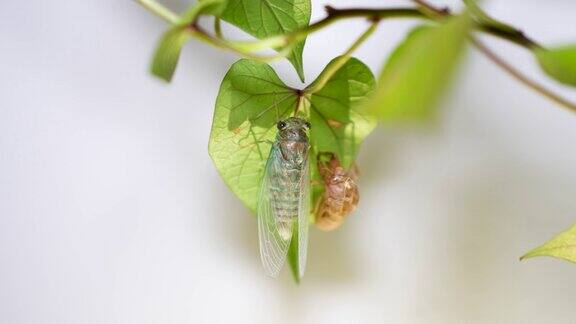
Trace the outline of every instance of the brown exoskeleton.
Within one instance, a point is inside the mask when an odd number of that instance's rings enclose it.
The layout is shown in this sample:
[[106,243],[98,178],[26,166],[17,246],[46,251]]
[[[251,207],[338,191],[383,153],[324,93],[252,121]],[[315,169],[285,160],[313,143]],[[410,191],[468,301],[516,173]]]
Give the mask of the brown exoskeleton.
[[359,201],[359,190],[356,182],[358,173],[356,166],[352,166],[350,171],[343,168],[335,155],[330,153],[322,153],[322,155],[329,157],[328,161],[322,161],[321,156],[318,156],[318,169],[323,179],[325,190],[321,197],[318,200],[314,210],[315,218],[315,223],[318,228],[325,231],[330,231],[339,227],[347,216],[351,214],[356,208]]

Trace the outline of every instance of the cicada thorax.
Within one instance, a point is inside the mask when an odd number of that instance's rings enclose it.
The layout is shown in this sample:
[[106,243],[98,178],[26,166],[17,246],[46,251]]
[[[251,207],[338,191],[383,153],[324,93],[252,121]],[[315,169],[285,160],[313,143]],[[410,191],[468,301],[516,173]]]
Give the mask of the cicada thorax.
[[324,184],[324,192],[318,200],[315,209],[315,223],[318,228],[322,230],[329,231],[336,229],[343,223],[344,219],[356,209],[359,201],[359,190],[356,182],[358,173],[356,167],[352,165],[351,170],[346,170],[340,163],[337,157],[333,154],[329,154],[329,161],[323,161],[319,156],[318,161],[318,169]]

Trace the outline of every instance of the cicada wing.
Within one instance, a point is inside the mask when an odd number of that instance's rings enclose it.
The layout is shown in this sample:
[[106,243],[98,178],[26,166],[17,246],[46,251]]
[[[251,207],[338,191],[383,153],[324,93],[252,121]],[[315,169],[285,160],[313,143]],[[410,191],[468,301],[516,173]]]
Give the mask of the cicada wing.
[[298,252],[299,274],[299,278],[303,277],[306,265],[307,255],[308,239],[309,221],[311,206],[311,190],[310,186],[311,182],[310,177],[310,170],[308,156],[305,161],[300,182],[300,194],[298,212]]
[[273,277],[277,277],[286,260],[292,234],[292,225],[277,221],[271,189],[272,180],[282,174],[279,148],[274,144],[267,162],[259,196],[257,213],[260,251],[262,263],[266,274]]

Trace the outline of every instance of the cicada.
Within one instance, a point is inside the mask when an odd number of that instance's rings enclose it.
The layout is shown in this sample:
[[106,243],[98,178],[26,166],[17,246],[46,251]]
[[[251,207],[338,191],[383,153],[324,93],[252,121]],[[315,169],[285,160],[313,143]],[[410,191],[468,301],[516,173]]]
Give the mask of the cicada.
[[259,196],[257,213],[258,217],[259,240],[262,263],[266,273],[273,277],[277,276],[285,263],[292,238],[297,238],[298,268],[298,277],[302,277],[304,272],[307,254],[308,230],[310,210],[310,174],[308,157],[310,148],[308,137],[306,133],[310,126],[308,122],[300,118],[292,117],[277,123],[278,132],[269,154]]
[[359,201],[359,190],[356,182],[358,173],[354,164],[350,171],[342,167],[338,159],[335,155],[328,153],[329,160],[325,163],[319,155],[317,164],[319,172],[323,179],[325,191],[319,199],[315,208],[315,223],[318,228],[322,230],[329,231],[334,230],[342,224],[345,218],[355,210]]

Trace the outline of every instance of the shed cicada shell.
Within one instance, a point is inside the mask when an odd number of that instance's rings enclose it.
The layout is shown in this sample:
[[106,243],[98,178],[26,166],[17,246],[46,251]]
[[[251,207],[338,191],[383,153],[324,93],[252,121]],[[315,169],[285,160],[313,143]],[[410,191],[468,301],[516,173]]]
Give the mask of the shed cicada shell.
[[314,210],[315,218],[315,223],[318,228],[325,231],[330,231],[339,227],[347,216],[351,214],[357,207],[359,200],[359,192],[357,182],[358,171],[354,163],[349,171],[342,167],[337,157],[331,153],[323,153],[318,156],[317,162],[318,170],[323,180],[324,188],[324,192],[319,198]]

